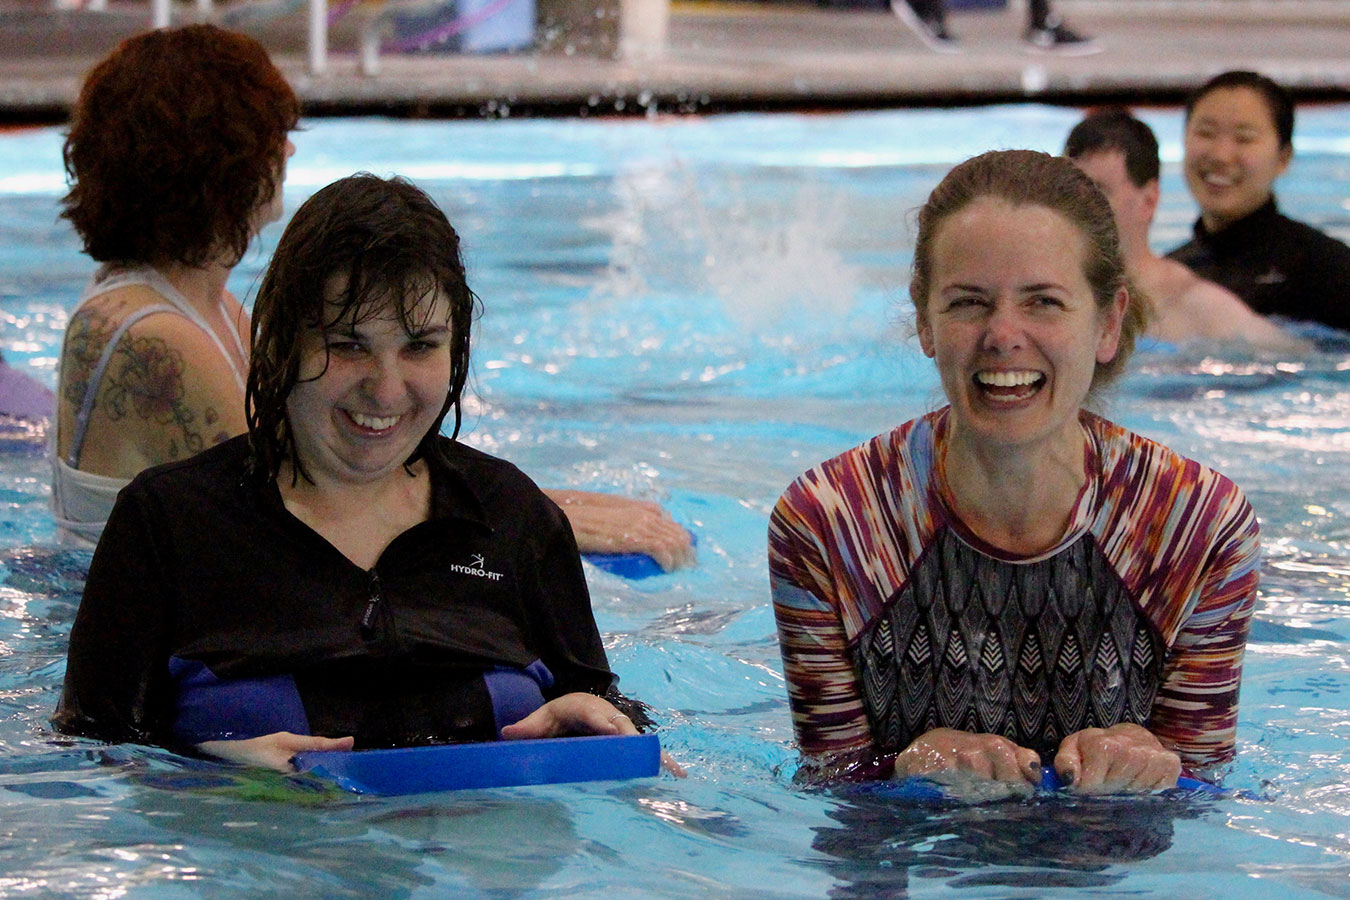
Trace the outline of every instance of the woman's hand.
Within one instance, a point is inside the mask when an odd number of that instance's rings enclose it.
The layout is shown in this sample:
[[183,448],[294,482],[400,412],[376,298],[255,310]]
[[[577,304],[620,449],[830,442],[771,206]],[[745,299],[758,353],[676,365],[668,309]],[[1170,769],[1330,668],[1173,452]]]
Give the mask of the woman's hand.
[[570,490],[546,490],[546,494],[560,506],[570,522],[579,550],[584,553],[643,553],[649,555],[666,571],[693,565],[695,561],[695,553],[689,533],[680,525],[657,503],[610,494]]
[[966,732],[948,728],[938,728],[930,731],[916,739],[895,758],[895,777],[924,776],[947,783],[958,783],[976,780],[1000,782],[1018,787],[1034,787],[1040,783],[1040,759],[1035,751],[1022,747],[999,735]]
[[1106,729],[1090,728],[1069,735],[1062,741],[1053,765],[1063,782],[1077,793],[1114,793],[1126,791],[1148,791],[1175,787],[1181,770],[1179,754],[1165,748],[1156,736],[1140,725],[1129,723],[1122,723]]
[[282,772],[290,773],[296,770],[290,759],[297,753],[304,751],[351,751],[354,744],[354,737],[328,738],[296,734],[288,732],[278,732],[250,739],[208,741],[196,745],[196,749],[203,753],[232,762],[273,769]]
[[[548,702],[520,721],[501,729],[501,738],[511,740],[548,738],[572,735],[638,735],[638,731],[630,719],[606,700],[583,691],[564,695]],[[662,767],[678,777],[685,777],[686,771],[663,751],[661,755]]]
[[535,739],[571,735],[635,735],[639,733],[629,718],[604,699],[584,692],[573,692],[549,701],[525,718],[501,729],[503,739]]

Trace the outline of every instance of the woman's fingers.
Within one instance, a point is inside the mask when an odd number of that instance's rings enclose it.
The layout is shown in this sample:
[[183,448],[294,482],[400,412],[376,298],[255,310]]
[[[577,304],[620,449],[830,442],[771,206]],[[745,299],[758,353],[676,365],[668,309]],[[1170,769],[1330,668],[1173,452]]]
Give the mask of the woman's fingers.
[[[1017,775],[1032,785],[1039,785],[1041,780],[1041,759],[1039,753],[1031,749],[1018,746],[1016,750]],[[1006,780],[1014,780],[1011,776]]]
[[592,531],[604,529],[614,552],[641,552],[651,556],[665,572],[692,565],[696,556],[689,532],[658,505],[644,501],[628,501],[633,504],[630,508],[613,507],[608,512],[609,521],[603,525],[598,520],[592,524]]
[[1116,791],[1149,791],[1175,787],[1181,770],[1179,755],[1161,748],[1138,745],[1132,745],[1119,748],[1116,764],[1111,767],[1103,784],[1105,789]]
[[546,704],[517,722],[506,726],[501,729],[501,737],[508,740],[529,739],[538,739],[558,736],[560,724],[552,710]]
[[1035,751],[1021,747],[999,735],[970,733],[948,728],[930,730],[913,742],[896,759],[895,776],[950,774],[975,777],[999,782],[1037,784],[1040,776],[1039,758]]
[[1181,773],[1181,764],[1179,756],[1175,753],[1168,752],[1161,754],[1155,754],[1146,768],[1137,789],[1146,790],[1158,790],[1176,787]]
[[354,737],[330,738],[282,732],[278,732],[251,739],[210,741],[196,745],[199,751],[231,762],[268,768],[283,772],[295,772],[291,759],[298,753],[305,751],[350,751],[354,745]]
[[504,727],[501,731],[503,739],[521,739],[554,737],[564,735],[634,735],[639,733],[632,721],[607,701],[591,694],[576,692],[551,700],[517,723]]
[[1079,748],[1082,732],[1076,732],[1065,737],[1061,743],[1053,762],[1053,767],[1058,775],[1061,783],[1067,786],[1079,785],[1082,781],[1082,756]]
[[649,552],[665,572],[692,566],[696,563],[696,552],[689,532],[676,522],[667,518],[657,526],[650,544]]
[[[1108,776],[1114,774],[1117,779],[1128,776],[1127,771],[1133,760],[1122,758],[1123,748],[1119,747],[1100,729],[1095,729],[1080,745],[1082,760],[1078,777],[1074,784],[1081,788],[1101,788],[1109,783]],[[1114,763],[1115,773],[1111,771]]]
[[616,729],[616,733],[624,735],[636,735],[640,733],[629,717],[625,714],[617,712],[608,716],[604,720],[605,724]]
[[562,508],[573,530],[579,550],[585,553],[644,553],[651,556],[665,572],[691,565],[695,562],[695,552],[689,532],[679,524],[657,503],[610,494],[581,491],[551,489],[545,492]]
[[292,736],[302,738],[289,745],[293,752],[310,751],[351,751],[354,746],[354,737],[349,736],[337,738],[331,738],[308,736]]
[[1180,759],[1176,753],[1165,748],[1151,732],[1141,726],[1130,723],[1122,723],[1106,729],[1094,728],[1086,729],[1067,736],[1061,744],[1054,765],[1062,780],[1079,793],[1106,793],[1124,791],[1145,791],[1175,786],[1180,770]]
[[663,749],[660,754],[660,764],[662,769],[679,778],[683,778],[687,777],[687,772],[684,767],[680,764]]
[[[601,698],[585,693],[572,693],[548,702],[525,718],[500,730],[503,738],[514,740],[584,734],[603,735],[636,735],[640,733],[629,717]],[[686,777],[686,770],[663,750],[661,756],[661,767],[677,777]]]

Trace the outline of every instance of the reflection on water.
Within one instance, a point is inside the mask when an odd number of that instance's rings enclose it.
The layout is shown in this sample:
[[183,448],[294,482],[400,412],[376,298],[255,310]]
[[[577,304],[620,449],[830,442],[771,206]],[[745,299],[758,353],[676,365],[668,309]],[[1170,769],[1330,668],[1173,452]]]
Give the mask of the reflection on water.
[[[778,493],[801,470],[939,404],[938,378],[909,335],[905,296],[911,241],[906,217],[952,162],[992,145],[1058,149],[1077,111],[1024,107],[814,116],[740,116],[656,122],[316,122],[297,135],[286,204],[357,168],[418,176],[463,231],[472,287],[483,298],[464,439],[515,462],[542,482],[658,498],[699,534],[699,568],[638,583],[588,569],[595,611],[623,688],[654,705],[666,725],[662,744],[690,768],[691,777],[388,800],[340,794],[314,781],[232,769],[151,750],[63,739],[46,730],[64,670],[64,648],[90,555],[56,548],[47,503],[47,464],[31,442],[0,453],[0,896],[199,897],[419,897],[718,898],[1131,896],[1244,898],[1350,896],[1350,624],[1350,442],[1350,346],[1323,332],[1306,359],[1275,359],[1213,347],[1141,354],[1125,382],[1102,401],[1105,415],[1221,470],[1245,488],[1262,522],[1265,578],[1244,677],[1238,763],[1228,782],[1266,799],[1043,800],[923,809],[874,799],[832,797],[792,787],[795,757],[765,570],[765,522]],[[90,267],[55,210],[62,183],[57,129],[0,137],[0,353],[51,386],[60,332]],[[1294,215],[1344,231],[1347,159],[1326,137],[1350,130],[1350,106],[1300,112],[1300,148],[1287,178],[1305,187]],[[1145,118],[1164,139],[1163,207],[1155,236],[1161,250],[1183,241],[1191,218],[1176,162],[1179,111],[1146,110]],[[231,281],[239,296],[249,296],[280,229],[269,227]]]
[[1101,888],[1124,881],[1130,863],[1154,858],[1172,846],[1175,821],[1205,816],[1206,800],[1153,796],[1131,800],[1054,798],[945,809],[939,812],[921,806],[907,808],[881,798],[853,798],[827,813],[838,824],[816,828],[813,847],[830,857],[821,863],[841,882],[829,896],[857,900],[907,897],[909,888],[924,880],[939,880],[953,888]]

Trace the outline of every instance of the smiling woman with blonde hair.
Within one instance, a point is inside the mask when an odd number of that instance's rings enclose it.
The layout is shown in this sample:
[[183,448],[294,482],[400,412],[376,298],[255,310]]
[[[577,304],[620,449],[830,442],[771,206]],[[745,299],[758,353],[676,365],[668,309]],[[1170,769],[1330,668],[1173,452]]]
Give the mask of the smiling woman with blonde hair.
[[1174,784],[1181,770],[1212,778],[1233,756],[1241,662],[1257,585],[1257,522],[1241,491],[1221,475],[1085,410],[1091,396],[1119,375],[1148,317],[1123,268],[1111,207],[1099,189],[1068,160],[1030,151],[1000,151],[973,158],[951,170],[921,209],[911,291],[922,349],[935,363],[948,404],[809,470],[788,487],[772,514],[769,531],[770,576],[793,718],[807,779],[931,775],[982,791],[1031,791],[1047,764],[1078,791],[1148,790]]

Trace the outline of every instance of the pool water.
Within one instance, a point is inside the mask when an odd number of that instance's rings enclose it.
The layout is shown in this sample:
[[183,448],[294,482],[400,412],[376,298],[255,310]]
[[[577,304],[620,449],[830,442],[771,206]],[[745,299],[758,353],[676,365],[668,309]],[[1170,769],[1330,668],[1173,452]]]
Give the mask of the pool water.
[[[411,122],[370,119],[308,121],[287,177],[287,209],[324,184],[358,169],[407,175],[432,192],[464,235],[472,286],[483,299],[465,440],[517,463],[543,483],[658,498],[699,535],[698,568],[638,582],[588,568],[596,615],[624,689],[658,709],[664,745],[690,769],[690,777],[383,799],[347,796],[315,781],[217,766],[150,749],[65,739],[47,730],[88,555],[55,546],[41,455],[11,449],[0,462],[0,897],[244,898],[257,896],[530,898],[1124,897],[1185,898],[1350,897],[1350,347],[1325,334],[1319,353],[1285,361],[1212,348],[1140,356],[1103,412],[1225,472],[1246,489],[1263,523],[1264,582],[1244,679],[1238,762],[1228,780],[1243,797],[1068,800],[1060,797],[955,808],[914,807],[873,797],[825,795],[792,786],[795,756],[767,586],[764,528],[781,489],[804,468],[940,404],[938,380],[908,332],[905,288],[912,244],[909,215],[950,165],[985,148],[1021,146],[1057,151],[1077,112],[1031,105],[982,109],[611,121]],[[0,134],[0,348],[9,361],[53,386],[59,335],[91,267],[58,215],[60,131],[43,128]],[[1350,106],[1302,110],[1294,164],[1278,190],[1285,211],[1350,239]],[[1169,108],[1142,113],[1161,137],[1166,167],[1156,245],[1181,244],[1194,214],[1178,174],[1180,114]],[[270,226],[233,277],[235,292],[248,296],[281,230]]]

